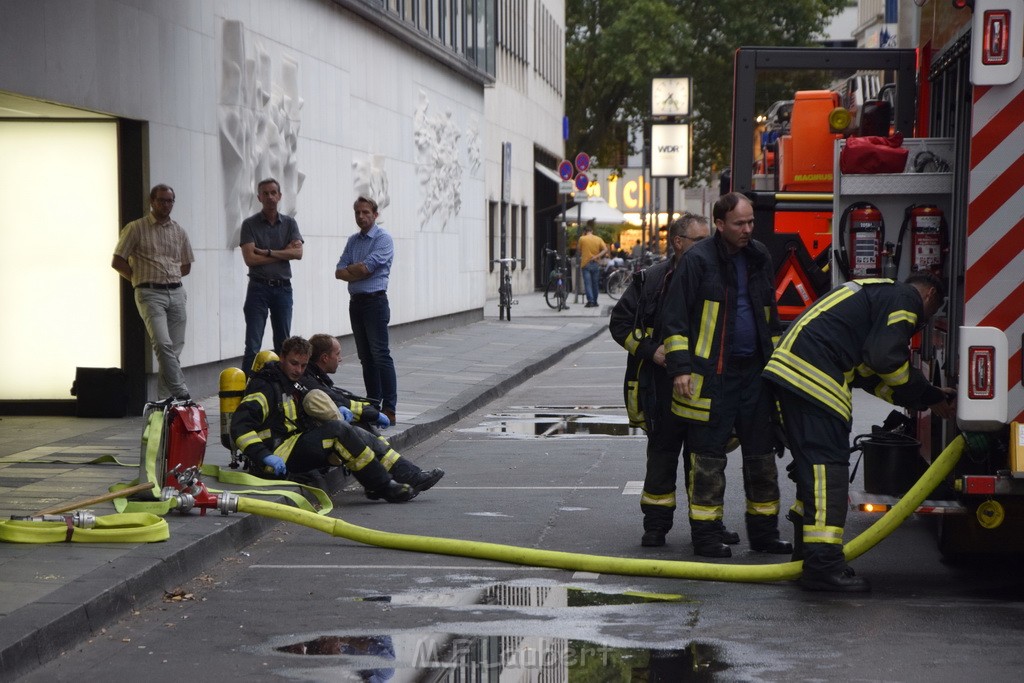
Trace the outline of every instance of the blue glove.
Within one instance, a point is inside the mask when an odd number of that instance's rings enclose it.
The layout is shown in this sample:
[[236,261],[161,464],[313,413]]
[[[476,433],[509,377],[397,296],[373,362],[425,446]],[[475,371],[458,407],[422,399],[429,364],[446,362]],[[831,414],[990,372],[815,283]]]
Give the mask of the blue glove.
[[343,420],[346,422],[353,422],[353,413],[347,408],[339,405],[339,411]]
[[389,419],[383,412],[379,412],[376,423],[378,427],[383,428],[388,428],[391,424]]
[[277,476],[284,476],[287,472],[287,468],[283,459],[276,455],[272,454],[265,457],[263,460],[265,466],[273,470],[273,474]]

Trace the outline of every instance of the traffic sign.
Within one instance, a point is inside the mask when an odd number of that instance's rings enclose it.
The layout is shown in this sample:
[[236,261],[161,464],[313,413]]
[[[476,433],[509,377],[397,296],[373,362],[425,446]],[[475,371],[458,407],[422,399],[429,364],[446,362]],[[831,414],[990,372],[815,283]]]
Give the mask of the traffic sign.
[[567,160],[562,160],[558,166],[558,173],[562,180],[571,180],[573,175],[573,165]]
[[588,176],[584,173],[578,173],[575,179],[575,186],[578,191],[582,192],[586,190],[589,185],[589,180]]
[[564,194],[571,194],[573,191],[574,185],[572,180],[565,180],[559,183],[559,193]]
[[575,165],[578,171],[584,173],[589,170],[591,161],[589,155],[584,152],[581,152],[576,156],[575,161]]

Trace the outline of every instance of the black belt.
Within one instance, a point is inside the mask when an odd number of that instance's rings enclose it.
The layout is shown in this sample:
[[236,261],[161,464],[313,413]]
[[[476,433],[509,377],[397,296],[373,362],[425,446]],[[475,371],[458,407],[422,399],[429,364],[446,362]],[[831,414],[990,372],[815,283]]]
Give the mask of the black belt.
[[377,290],[379,291],[371,292],[367,293],[363,292],[352,293],[351,296],[352,299],[363,299],[375,297],[386,296],[386,290]]
[[136,289],[141,288],[149,289],[170,290],[176,289],[181,287],[182,283],[178,282],[178,283],[163,284],[155,283],[140,283],[136,285]]
[[268,279],[249,276],[252,281],[267,285],[273,287],[277,287],[290,286],[290,279]]

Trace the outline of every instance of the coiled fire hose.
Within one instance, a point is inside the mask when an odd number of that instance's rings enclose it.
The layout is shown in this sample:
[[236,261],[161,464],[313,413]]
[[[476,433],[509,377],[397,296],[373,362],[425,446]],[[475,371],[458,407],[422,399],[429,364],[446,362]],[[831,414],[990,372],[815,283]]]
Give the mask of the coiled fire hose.
[[[700,562],[623,558],[527,548],[491,543],[377,531],[281,504],[249,498],[239,497],[236,510],[301,525],[335,536],[377,547],[490,560],[522,565],[611,574],[735,582],[765,582],[789,580],[799,577],[803,562],[791,562],[762,565],[726,565]],[[844,547],[845,556],[850,561],[868,551],[898,527],[948,475],[962,454],[965,444],[963,436],[958,436],[932,463],[916,484],[881,518]],[[56,522],[0,522],[0,540],[20,542],[53,542],[63,540],[68,524]],[[26,524],[54,527],[47,541],[9,538],[11,524],[17,529]],[[125,535],[117,540],[143,542],[146,538],[129,538],[131,532],[124,528],[126,514],[96,518],[97,527],[110,517],[121,518],[121,528],[115,529]],[[95,542],[100,539],[69,538],[74,541]]]

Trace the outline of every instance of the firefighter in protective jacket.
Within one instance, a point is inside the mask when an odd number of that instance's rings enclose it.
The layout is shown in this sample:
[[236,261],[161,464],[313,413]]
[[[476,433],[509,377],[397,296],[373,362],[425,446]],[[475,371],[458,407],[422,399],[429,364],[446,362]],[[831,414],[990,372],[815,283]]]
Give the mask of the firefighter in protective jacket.
[[847,282],[816,301],[796,319],[781,340],[764,371],[765,380],[773,383],[779,400],[788,444],[793,454],[798,499],[788,515],[796,529],[797,549],[793,557],[804,561],[801,586],[808,590],[867,591],[870,585],[847,566],[843,552],[843,534],[848,502],[850,435],[852,419],[852,387],[860,387],[892,403],[915,409],[929,408],[944,419],[955,417],[954,389],[934,386],[910,362],[910,339],[940,307],[944,298],[944,283],[931,273],[914,273],[902,284],[883,277]]
[[[341,347],[337,338],[327,334],[315,334],[310,338],[311,358],[300,381],[301,385],[310,391],[319,389],[329,398],[335,413],[340,412],[345,423],[365,445],[373,450],[376,456],[396,481],[410,485],[419,494],[435,485],[446,473],[440,468],[424,471],[393,449],[388,441],[376,431],[375,427],[387,428],[390,424],[389,418],[368,400],[357,396],[335,385],[330,376],[338,370],[341,362]],[[368,497],[374,497],[368,492]]]
[[267,363],[251,377],[245,393],[231,420],[231,438],[258,474],[270,473],[282,477],[289,473],[303,473],[331,466],[345,466],[366,490],[368,496],[390,502],[404,502],[413,499],[417,492],[411,486],[394,481],[382,463],[351,427],[339,419],[320,421],[310,415],[303,401],[309,396],[299,383],[312,352],[309,342],[301,337],[291,337],[282,344],[280,361]]
[[771,258],[765,246],[752,238],[754,216],[751,201],[738,192],[724,195],[713,206],[716,235],[694,247],[684,256],[666,295],[663,314],[667,374],[673,378],[673,413],[688,421],[688,475],[689,515],[695,555],[730,558],[731,550],[721,539],[724,500],[727,443],[734,430],[741,444],[746,505],[745,522],[752,550],[780,554],[792,552],[792,545],[780,539],[778,530],[779,492],[775,460],[779,446],[771,423],[774,405],[768,392],[761,392],[761,372],[770,357],[781,329],[775,298]]
[[676,484],[678,464],[685,437],[686,423],[671,412],[671,381],[665,371],[665,356],[661,332],[661,307],[665,291],[681,256],[695,244],[709,236],[707,219],[687,213],[669,225],[668,241],[672,249],[672,257],[635,274],[632,285],[624,293],[611,312],[609,326],[612,337],[628,351],[624,389],[624,397],[631,426],[644,428],[648,436],[644,485],[640,501],[644,530],[640,545],[648,547],[664,546],[666,533],[671,529],[676,505]]

